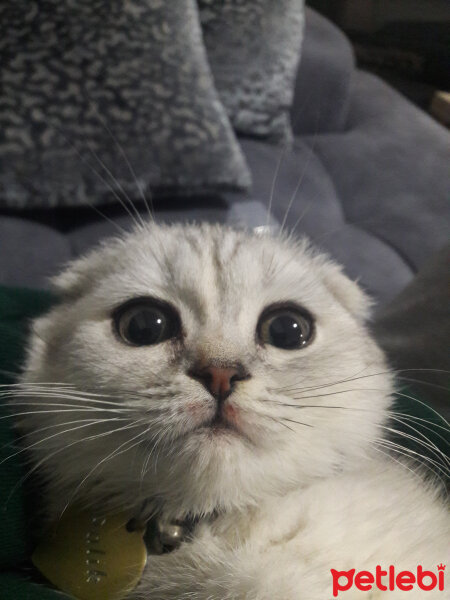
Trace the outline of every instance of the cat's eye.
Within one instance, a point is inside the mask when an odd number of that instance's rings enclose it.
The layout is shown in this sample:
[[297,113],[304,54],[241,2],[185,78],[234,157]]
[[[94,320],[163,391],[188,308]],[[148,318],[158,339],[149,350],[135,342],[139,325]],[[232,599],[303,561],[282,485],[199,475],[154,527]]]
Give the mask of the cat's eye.
[[139,299],[131,301],[120,307],[115,311],[113,320],[116,332],[122,341],[134,346],[145,346],[154,345],[175,337],[179,335],[180,331],[180,320],[175,310],[170,306],[159,301],[144,299]]
[[257,330],[260,341],[264,344],[268,344],[282,349],[289,350],[301,349],[311,341],[313,333],[313,321],[311,316],[305,312],[295,307],[275,307],[265,310],[259,321]]

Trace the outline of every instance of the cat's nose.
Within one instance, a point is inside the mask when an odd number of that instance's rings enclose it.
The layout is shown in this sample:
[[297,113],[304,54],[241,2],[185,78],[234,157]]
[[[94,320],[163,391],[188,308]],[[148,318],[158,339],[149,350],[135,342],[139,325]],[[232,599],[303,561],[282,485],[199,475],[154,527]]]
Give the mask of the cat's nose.
[[188,374],[195,379],[201,382],[217,401],[223,401],[231,394],[235,382],[249,378],[249,375],[242,366],[219,367],[210,365],[200,368],[191,370]]

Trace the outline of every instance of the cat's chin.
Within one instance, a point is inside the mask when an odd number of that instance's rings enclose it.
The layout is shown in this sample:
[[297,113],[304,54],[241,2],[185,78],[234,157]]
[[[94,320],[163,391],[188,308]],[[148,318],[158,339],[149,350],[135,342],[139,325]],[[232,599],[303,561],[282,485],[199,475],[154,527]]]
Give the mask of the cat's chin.
[[195,430],[192,435],[200,436],[205,437],[209,440],[219,440],[225,438],[233,438],[242,436],[237,430],[232,427],[225,424],[219,423],[221,424],[212,424],[207,426],[203,426]]
[[202,515],[239,510],[263,503],[265,498],[280,494],[297,483],[297,472],[294,464],[279,458],[278,454],[270,453],[246,438],[243,434],[223,425],[198,428],[190,434],[171,456],[164,457],[160,455],[156,471],[150,467],[147,484],[149,498],[157,487],[159,505],[163,507],[164,512],[171,515],[184,514]]

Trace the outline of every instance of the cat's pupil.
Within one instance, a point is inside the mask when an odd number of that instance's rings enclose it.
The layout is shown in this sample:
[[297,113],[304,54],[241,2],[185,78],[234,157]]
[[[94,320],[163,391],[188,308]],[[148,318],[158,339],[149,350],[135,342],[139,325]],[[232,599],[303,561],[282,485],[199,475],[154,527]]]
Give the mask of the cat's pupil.
[[294,317],[287,315],[281,315],[272,320],[269,327],[269,333],[272,344],[278,347],[287,349],[299,347],[302,345],[303,332],[299,322]]
[[160,312],[147,309],[143,309],[138,312],[129,320],[128,329],[128,337],[130,342],[140,345],[150,345],[158,342],[161,337],[166,325],[166,320]]

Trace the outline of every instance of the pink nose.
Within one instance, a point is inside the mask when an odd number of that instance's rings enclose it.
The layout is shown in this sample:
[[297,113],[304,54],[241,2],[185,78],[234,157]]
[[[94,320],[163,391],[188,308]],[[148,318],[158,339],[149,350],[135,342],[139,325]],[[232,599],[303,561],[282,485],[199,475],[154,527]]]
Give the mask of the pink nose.
[[207,366],[197,370],[192,370],[189,374],[194,378],[200,381],[213,396],[218,400],[223,401],[231,394],[234,382],[240,380],[247,379],[248,375],[243,368],[233,367],[225,367]]

